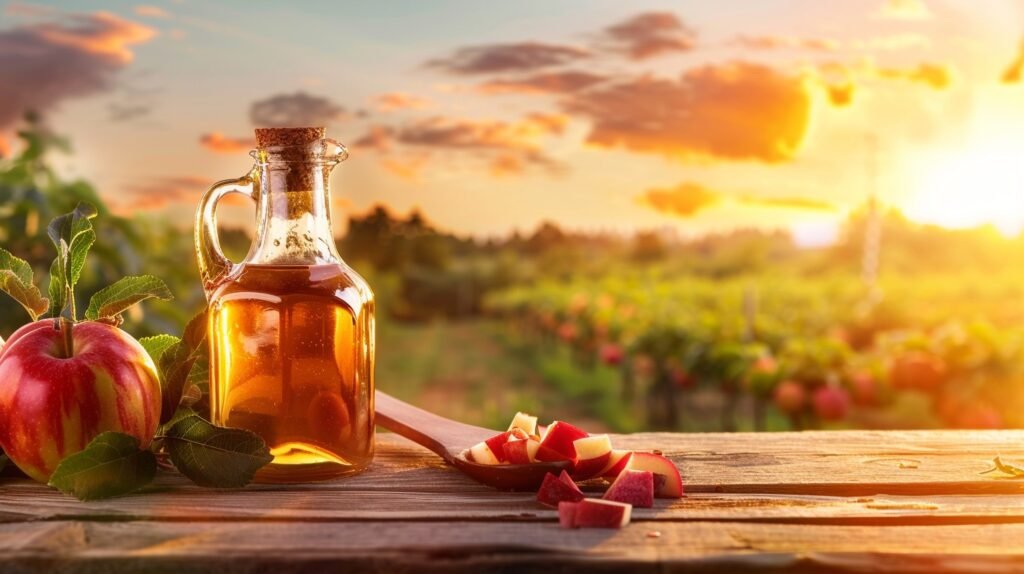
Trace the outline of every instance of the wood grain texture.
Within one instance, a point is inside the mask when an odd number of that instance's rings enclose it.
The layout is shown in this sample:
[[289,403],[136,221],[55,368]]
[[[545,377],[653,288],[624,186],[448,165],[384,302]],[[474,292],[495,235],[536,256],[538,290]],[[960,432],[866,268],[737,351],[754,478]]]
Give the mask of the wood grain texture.
[[1010,461],[1024,461],[1024,431],[987,432],[842,432],[690,435],[646,434],[612,437],[617,447],[662,451],[680,466],[690,496],[680,501],[658,501],[655,509],[635,509],[633,524],[623,531],[566,531],[557,529],[555,513],[536,504],[530,494],[500,493],[474,483],[443,464],[436,455],[396,435],[380,434],[378,455],[370,471],[348,479],[303,485],[254,485],[238,491],[216,491],[195,487],[179,476],[165,473],[141,494],[86,504],[24,479],[0,479],[0,572],[44,572],[57,567],[75,572],[139,570],[150,572],[334,572],[345,568],[375,572],[429,571],[482,572],[533,571],[555,572],[794,571],[951,572],[1024,571],[1024,481],[979,474],[997,453]]

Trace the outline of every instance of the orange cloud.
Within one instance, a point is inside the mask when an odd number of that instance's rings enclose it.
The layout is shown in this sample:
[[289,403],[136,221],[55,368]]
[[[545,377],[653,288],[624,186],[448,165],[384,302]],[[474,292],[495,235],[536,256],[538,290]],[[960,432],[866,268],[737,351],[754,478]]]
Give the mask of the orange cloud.
[[766,207],[819,211],[836,211],[837,207],[832,203],[824,200],[802,197],[766,197],[747,195],[739,196],[739,201],[744,204]]
[[59,12],[58,8],[31,3],[18,1],[14,1],[7,4],[4,8],[4,15],[32,18],[51,16]]
[[155,35],[155,30],[107,13],[63,15],[59,20],[36,25],[11,27],[0,32],[0,129],[12,126],[28,111],[47,112],[67,100],[96,94],[110,89],[117,73],[132,60],[131,46],[145,42]]
[[564,104],[566,111],[591,119],[592,127],[587,139],[588,143],[607,148],[619,147],[636,152],[662,155],[684,159],[755,160],[767,162],[783,162],[793,159],[803,141],[809,124],[811,100],[803,77],[785,74],[773,68],[759,64],[736,62],[724,65],[709,65],[689,70],[676,81],[645,76],[587,91],[570,98]]
[[606,80],[605,76],[579,71],[565,71],[559,72],[543,73],[516,79],[497,79],[482,84],[477,88],[481,92],[487,94],[501,94],[508,93],[531,94],[553,93],[558,94],[571,93],[579,91]]
[[800,38],[781,36],[757,36],[741,35],[736,40],[736,44],[745,48],[759,50],[790,49],[796,49],[816,51],[837,51],[841,45],[836,41],[823,38]]
[[150,5],[139,5],[134,8],[135,14],[140,16],[161,19],[166,19],[172,16],[165,10],[159,7]]
[[711,191],[699,184],[691,182],[685,182],[672,188],[651,188],[636,198],[637,202],[662,213],[684,218],[691,218],[701,211],[721,201],[721,194]]
[[399,92],[392,92],[379,95],[374,99],[378,110],[386,112],[390,111],[408,109],[424,109],[430,107],[431,103],[428,99],[405,93]]
[[933,15],[924,0],[886,0],[882,6],[876,11],[875,16],[883,19],[898,20],[905,20],[918,21],[931,19]]
[[864,50],[889,51],[903,50],[915,48],[926,48],[931,45],[931,41],[928,37],[921,34],[911,33],[900,33],[888,35],[871,37],[863,40],[859,40],[852,42],[853,47]]
[[839,84],[824,84],[829,101],[833,106],[840,107],[845,107],[851,105],[856,89],[855,84],[850,82]]
[[935,64],[921,63],[915,68],[910,69],[890,68],[877,68],[877,75],[883,79],[903,80],[922,84],[937,90],[946,89],[952,82],[952,73],[947,66]]
[[170,204],[179,203],[194,205],[213,182],[210,178],[195,176],[177,176],[173,177],[160,177],[143,183],[131,184],[127,188],[128,201],[122,206],[127,209],[142,210],[162,208]]
[[201,136],[199,141],[201,145],[210,150],[217,153],[235,153],[247,151],[253,148],[257,144],[253,138],[236,138],[228,137],[219,132],[212,132]]
[[1001,80],[1004,84],[1015,84],[1021,81],[1022,72],[1024,72],[1024,42],[1022,42],[1015,58],[1007,68],[1002,75]]
[[696,44],[696,33],[685,25],[676,15],[670,12],[649,12],[640,14],[605,29],[605,36],[611,50],[623,53],[632,59],[641,60],[672,52],[684,52],[692,50]]
[[427,67],[439,69],[450,73],[466,75],[535,70],[570,63],[589,56],[589,52],[581,48],[567,45],[532,42],[482,45],[460,48],[448,57],[431,60],[426,63]]
[[407,181],[419,181],[423,169],[428,163],[432,157],[430,153],[424,152],[417,153],[404,153],[401,158],[391,157],[382,157],[379,164],[386,170],[396,176]]

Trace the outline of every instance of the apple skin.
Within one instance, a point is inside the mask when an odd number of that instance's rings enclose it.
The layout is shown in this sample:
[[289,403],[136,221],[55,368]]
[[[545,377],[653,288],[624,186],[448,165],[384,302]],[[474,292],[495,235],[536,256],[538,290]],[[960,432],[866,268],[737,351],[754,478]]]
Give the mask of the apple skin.
[[630,523],[632,505],[600,499],[584,499],[576,506],[573,518],[573,527],[612,528],[620,528]]
[[621,473],[606,492],[602,498],[608,500],[630,504],[635,507],[648,508],[653,507],[654,491],[654,476],[651,471],[627,470]]
[[586,480],[597,476],[609,465],[612,451],[612,446],[608,435],[595,435],[574,441],[573,445],[577,458],[572,473],[573,480]]
[[654,495],[658,498],[681,498],[684,492],[681,476],[675,464],[660,454],[634,452],[628,462],[627,469],[634,470],[643,470],[650,471],[654,476]]
[[159,422],[161,405],[161,389],[155,365],[143,347],[128,334],[111,325],[95,322],[78,323],[73,328],[74,356],[70,358],[59,357],[62,333],[54,328],[51,319],[27,325],[14,334],[0,357],[0,447],[21,470],[34,479],[46,483],[62,459],[83,449],[99,434],[106,431],[121,432],[136,437],[144,448],[150,444]]
[[536,455],[537,461],[553,462],[566,460],[576,462],[576,452],[573,444],[576,440],[588,437],[588,433],[570,424],[560,421],[555,421],[546,428]]
[[602,478],[613,480],[626,468],[632,455],[632,451],[626,450],[613,450],[610,456],[609,464],[601,473]]
[[576,528],[575,523],[575,514],[579,504],[579,502],[563,501],[558,504],[559,523],[561,528],[568,529]]
[[560,502],[566,501],[573,502],[579,502],[586,497],[563,469],[561,476],[557,477],[552,473],[548,473],[545,477],[539,490],[536,498],[538,502],[544,505],[557,508]]

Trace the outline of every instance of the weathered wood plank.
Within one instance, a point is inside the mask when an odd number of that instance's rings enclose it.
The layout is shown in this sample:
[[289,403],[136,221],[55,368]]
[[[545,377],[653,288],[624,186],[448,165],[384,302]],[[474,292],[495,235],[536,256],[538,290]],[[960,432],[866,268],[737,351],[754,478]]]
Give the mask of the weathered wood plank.
[[773,572],[796,572],[840,570],[851,572],[1014,572],[1024,568],[1024,525],[916,526],[891,527],[776,525],[741,523],[635,523],[620,531],[593,530],[565,531],[552,524],[442,522],[438,523],[355,522],[330,524],[189,522],[177,523],[106,523],[57,522],[40,524],[0,525],[0,567],[5,572],[57,570],[72,572],[142,571],[151,572],[286,572],[347,571],[389,572],[416,571],[477,572],[537,571],[554,572],[606,571],[628,567],[629,572],[732,571],[741,567]]

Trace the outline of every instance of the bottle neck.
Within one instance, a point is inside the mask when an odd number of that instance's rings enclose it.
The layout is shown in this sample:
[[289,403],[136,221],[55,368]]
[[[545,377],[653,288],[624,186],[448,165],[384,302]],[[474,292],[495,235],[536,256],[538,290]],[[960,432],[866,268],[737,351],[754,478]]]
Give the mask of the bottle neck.
[[319,162],[260,162],[256,167],[259,190],[257,236],[246,262],[267,265],[314,265],[340,263],[341,259],[337,251],[332,228],[330,210],[329,173],[332,166],[326,166]]

